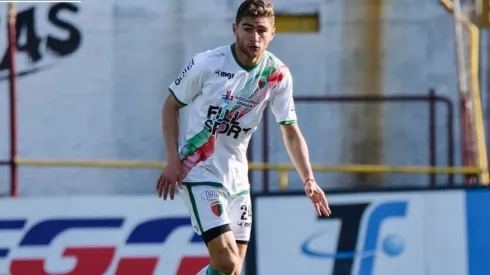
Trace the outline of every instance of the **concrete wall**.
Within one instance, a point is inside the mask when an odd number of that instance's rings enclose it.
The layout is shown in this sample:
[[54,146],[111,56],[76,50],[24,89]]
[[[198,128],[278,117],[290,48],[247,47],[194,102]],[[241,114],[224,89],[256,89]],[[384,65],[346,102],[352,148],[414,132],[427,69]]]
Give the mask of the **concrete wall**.
[[[241,1],[231,0],[196,1],[119,0],[103,1],[88,0],[74,8],[52,4],[32,4],[18,5],[29,26],[29,16],[34,16],[30,29],[34,34],[27,40],[26,32],[21,32],[20,44],[29,41],[30,56],[25,51],[17,54],[19,70],[30,72],[18,79],[19,135],[19,153],[22,158],[79,159],[102,160],[114,159],[158,161],[165,158],[160,126],[161,103],[167,94],[167,87],[190,57],[197,52],[233,42],[231,27],[236,9]],[[321,32],[317,34],[278,34],[269,49],[290,66],[295,81],[296,95],[373,95],[426,94],[431,87],[451,99],[457,108],[457,79],[451,17],[434,1],[421,0],[367,1],[363,4],[353,0],[275,0],[278,11],[319,11],[321,15]],[[393,103],[385,105],[347,104],[330,103],[326,105],[297,103],[300,124],[310,147],[312,163],[321,164],[343,164],[354,163],[408,165],[428,165],[428,103]],[[72,168],[24,168],[20,170],[21,195],[37,195],[123,193],[153,193],[159,170],[124,170]],[[369,177],[317,174],[319,180],[325,187],[342,187],[356,184],[425,185],[429,176],[375,176]],[[270,116],[270,146],[268,150],[271,162],[289,163],[283,142],[272,142],[280,139],[278,127]],[[438,163],[446,166],[445,110],[442,105],[438,112],[437,132],[439,139],[437,143]],[[7,116],[1,115],[0,121],[0,157],[8,158]],[[7,72],[2,67],[0,74],[0,108],[7,115]],[[254,140],[254,160],[261,161],[261,133],[259,129]],[[7,188],[7,170],[2,168],[0,172],[0,191]],[[6,26],[5,5],[0,5],[0,25]],[[260,186],[261,175],[257,172],[253,178],[256,189]],[[277,187],[277,174],[271,172],[270,181]],[[6,41],[1,39],[0,54],[6,50]],[[291,172],[291,184],[297,183],[298,177]],[[5,37],[7,31],[2,27],[0,37]],[[447,178],[441,175],[437,181],[444,182]],[[37,48],[41,58],[34,58]],[[459,145],[456,150],[459,161]]]

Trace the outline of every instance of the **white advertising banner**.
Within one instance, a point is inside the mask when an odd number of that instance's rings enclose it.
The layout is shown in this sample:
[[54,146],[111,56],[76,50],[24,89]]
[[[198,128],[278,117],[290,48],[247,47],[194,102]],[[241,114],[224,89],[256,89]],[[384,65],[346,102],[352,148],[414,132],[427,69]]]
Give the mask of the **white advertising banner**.
[[309,201],[304,195],[292,196],[260,196],[256,198],[254,216],[257,255],[256,259],[257,275],[273,274],[292,275],[300,274],[317,275],[412,275],[416,274],[435,275],[467,275],[466,231],[464,197],[463,191],[446,191],[442,192],[369,193],[334,195],[328,197],[333,213],[332,217],[318,217]]
[[84,275],[114,274],[119,275],[151,275],[155,274],[184,275],[195,274],[210,262],[206,248],[200,236],[194,233],[187,210],[180,199],[164,202],[156,197],[132,197],[67,198],[19,199],[0,199],[0,274],[19,275],[45,275],[49,274]]

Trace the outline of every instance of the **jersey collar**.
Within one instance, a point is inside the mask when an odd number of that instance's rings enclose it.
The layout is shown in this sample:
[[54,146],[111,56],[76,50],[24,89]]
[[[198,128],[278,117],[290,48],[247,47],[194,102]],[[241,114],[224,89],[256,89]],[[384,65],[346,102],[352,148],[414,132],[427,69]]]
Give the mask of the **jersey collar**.
[[[249,72],[255,69],[260,63],[259,61],[257,64],[251,66],[247,66],[242,63],[239,59],[236,52],[235,48],[235,44],[234,42],[231,46],[231,51],[234,59],[239,66],[246,71]],[[261,58],[261,61],[263,57],[264,59],[264,56],[261,57]],[[262,54],[264,55],[266,53]]]

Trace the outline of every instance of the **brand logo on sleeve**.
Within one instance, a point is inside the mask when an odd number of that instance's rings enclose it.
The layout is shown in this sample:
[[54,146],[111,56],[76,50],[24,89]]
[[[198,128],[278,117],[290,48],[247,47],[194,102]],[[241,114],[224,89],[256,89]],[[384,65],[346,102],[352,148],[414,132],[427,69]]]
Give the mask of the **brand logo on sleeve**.
[[180,84],[183,79],[193,67],[195,63],[194,64],[194,59],[192,59],[189,64],[185,67],[179,76],[175,81],[175,85],[180,85]]

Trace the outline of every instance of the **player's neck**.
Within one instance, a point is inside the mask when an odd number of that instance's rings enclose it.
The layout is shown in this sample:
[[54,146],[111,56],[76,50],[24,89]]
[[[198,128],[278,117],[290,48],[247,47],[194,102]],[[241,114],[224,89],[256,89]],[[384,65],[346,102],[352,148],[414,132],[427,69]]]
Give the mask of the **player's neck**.
[[257,66],[259,63],[261,59],[263,54],[255,58],[250,58],[238,47],[236,43],[235,42],[232,46],[232,51],[235,58],[237,62],[242,68],[247,69],[251,69]]

